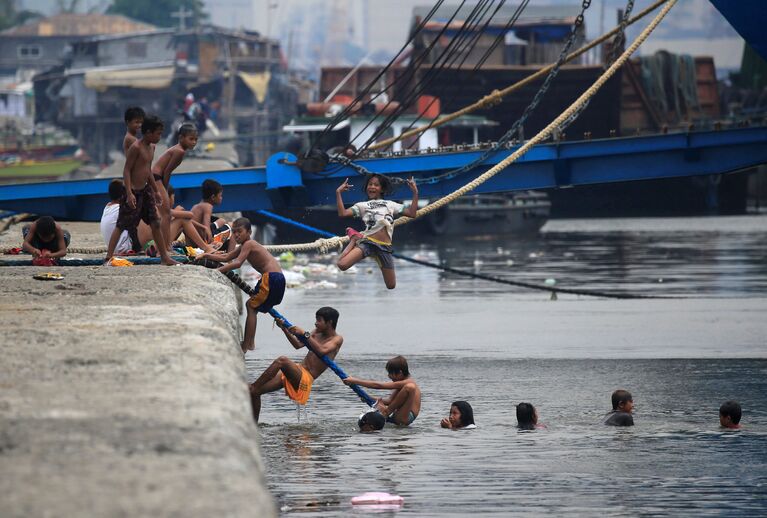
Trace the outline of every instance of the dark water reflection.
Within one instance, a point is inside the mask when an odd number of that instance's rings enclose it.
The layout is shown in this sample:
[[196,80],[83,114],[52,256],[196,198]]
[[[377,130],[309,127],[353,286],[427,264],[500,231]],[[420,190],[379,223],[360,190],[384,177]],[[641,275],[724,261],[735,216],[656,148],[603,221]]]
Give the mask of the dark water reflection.
[[[339,330],[347,338],[338,361],[349,374],[384,380],[384,361],[395,354],[405,354],[423,391],[422,413],[410,429],[387,428],[381,433],[357,434],[355,421],[365,407],[330,373],[317,380],[305,418],[298,422],[295,406],[280,392],[264,397],[260,432],[269,485],[285,515],[340,516],[370,514],[350,507],[350,497],[369,491],[384,491],[404,496],[405,506],[382,515],[439,516],[496,515],[602,515],[765,516],[767,510],[767,297],[767,233],[762,222],[740,232],[606,231],[588,223],[579,229],[516,240],[443,241],[399,246],[400,252],[536,283],[553,277],[559,286],[682,296],[666,301],[620,301],[564,296],[554,303],[544,294],[445,275],[433,270],[397,263],[398,288],[387,292],[376,271],[334,277],[338,287],[331,290],[289,290],[280,311],[308,327],[317,307],[330,304],[341,311]],[[276,330],[261,320],[256,351],[246,358],[250,375],[255,377],[278,354],[299,358]],[[634,394],[636,427],[626,430],[601,426],[615,388],[626,388]],[[478,429],[455,432],[439,428],[439,421],[454,400],[465,399],[473,405]],[[727,399],[738,399],[744,407],[744,430],[731,433],[718,429],[718,406]],[[523,401],[535,403],[547,431],[522,432],[515,430],[514,404]]]

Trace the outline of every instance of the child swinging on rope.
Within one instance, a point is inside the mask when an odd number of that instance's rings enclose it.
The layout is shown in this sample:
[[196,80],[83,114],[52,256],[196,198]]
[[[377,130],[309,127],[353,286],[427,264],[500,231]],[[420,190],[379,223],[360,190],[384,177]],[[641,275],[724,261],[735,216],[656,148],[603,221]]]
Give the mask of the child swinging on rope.
[[385,176],[377,174],[368,175],[363,188],[369,200],[362,202],[358,202],[348,209],[344,207],[342,192],[347,191],[353,186],[348,183],[348,178],[336,189],[337,213],[342,217],[360,217],[365,224],[365,229],[361,234],[349,228],[347,232],[350,238],[349,244],[343,252],[337,263],[338,269],[345,271],[366,257],[372,256],[380,267],[387,289],[395,289],[396,279],[392,254],[393,223],[395,218],[402,215],[412,218],[416,217],[418,205],[418,189],[413,177],[406,182],[413,195],[411,203],[405,210],[403,205],[383,198],[391,191],[391,181]]

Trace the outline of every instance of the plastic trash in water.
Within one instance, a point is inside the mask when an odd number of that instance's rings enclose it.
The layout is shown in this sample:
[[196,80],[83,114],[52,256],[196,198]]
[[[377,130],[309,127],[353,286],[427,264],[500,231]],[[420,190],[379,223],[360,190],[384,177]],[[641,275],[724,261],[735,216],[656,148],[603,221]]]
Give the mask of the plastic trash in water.
[[552,286],[556,284],[556,279],[552,278],[547,278],[544,282],[544,284],[548,286]]
[[399,509],[404,503],[404,498],[398,495],[394,495],[383,492],[368,492],[361,495],[353,497],[351,500],[352,505],[356,507],[364,506],[365,508],[372,509]]

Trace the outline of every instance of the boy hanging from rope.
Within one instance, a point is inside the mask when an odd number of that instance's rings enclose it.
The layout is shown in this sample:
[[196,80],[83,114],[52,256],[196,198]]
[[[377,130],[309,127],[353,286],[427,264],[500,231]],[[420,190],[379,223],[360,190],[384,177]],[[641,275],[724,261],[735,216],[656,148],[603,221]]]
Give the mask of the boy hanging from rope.
[[285,279],[279,262],[259,243],[250,237],[251,233],[251,223],[247,218],[241,217],[234,221],[232,225],[232,231],[235,240],[240,246],[233,251],[225,254],[217,253],[205,253],[198,257],[200,261],[208,259],[221,263],[227,263],[218,268],[218,272],[225,273],[239,267],[247,260],[255,270],[259,272],[262,276],[255,288],[255,293],[246,304],[247,314],[243,341],[241,345],[243,353],[255,349],[255,339],[257,320],[257,312],[266,313],[275,306],[281,303],[285,289]]
[[338,268],[345,271],[366,257],[372,256],[380,267],[387,289],[394,289],[396,285],[396,278],[392,253],[393,222],[396,217],[402,215],[412,218],[416,217],[418,206],[418,190],[413,176],[406,182],[412,193],[412,203],[406,208],[401,204],[383,198],[391,191],[391,181],[385,176],[377,174],[367,175],[363,188],[369,200],[357,203],[348,209],[344,207],[342,192],[350,190],[352,186],[348,182],[348,178],[336,189],[336,198],[339,217],[360,217],[365,224],[365,230],[360,233],[348,227],[347,234],[350,238],[349,244],[342,253],[337,263]]

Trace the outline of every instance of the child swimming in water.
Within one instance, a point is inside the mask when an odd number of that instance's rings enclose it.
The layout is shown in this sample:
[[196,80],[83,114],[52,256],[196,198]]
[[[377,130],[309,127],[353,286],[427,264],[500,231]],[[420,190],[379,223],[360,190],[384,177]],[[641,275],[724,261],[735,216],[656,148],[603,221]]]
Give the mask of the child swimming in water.
[[611,397],[612,406],[613,410],[609,413],[607,418],[604,422],[605,425],[614,426],[634,426],[634,421],[631,413],[633,409],[633,398],[630,392],[623,390],[615,390]]
[[521,430],[526,430],[545,429],[544,425],[538,423],[538,414],[536,408],[530,403],[523,403],[518,404],[516,408],[516,413],[518,424],[518,428]]
[[350,239],[349,244],[342,253],[337,263],[338,268],[345,271],[366,257],[372,256],[380,267],[387,289],[395,289],[396,279],[392,254],[393,223],[395,218],[401,215],[412,218],[416,217],[418,205],[418,190],[414,178],[410,178],[407,183],[413,195],[411,203],[405,210],[403,205],[383,198],[391,189],[391,182],[385,175],[373,174],[367,177],[363,188],[369,201],[359,202],[348,209],[344,207],[342,193],[349,190],[352,186],[347,179],[336,189],[338,215],[342,217],[360,217],[365,224],[365,230],[361,233],[347,229]]
[[725,428],[730,429],[741,429],[740,423],[742,412],[741,405],[735,401],[731,400],[721,404],[719,411],[720,425]]
[[379,399],[376,406],[380,413],[386,417],[386,421],[401,426],[408,426],[414,421],[420,412],[421,402],[421,391],[417,384],[410,376],[407,361],[403,356],[397,356],[387,361],[386,368],[390,382],[379,382],[359,379],[349,376],[342,381],[347,385],[356,384],[364,387],[378,389],[392,389],[391,397]]
[[454,401],[451,405],[449,417],[441,419],[440,424],[442,428],[447,428],[455,430],[464,429],[472,429],[476,428],[473,415],[473,410],[470,404],[465,401]]
[[365,433],[380,430],[384,428],[386,420],[384,416],[377,411],[369,411],[361,416],[358,421],[359,431]]

